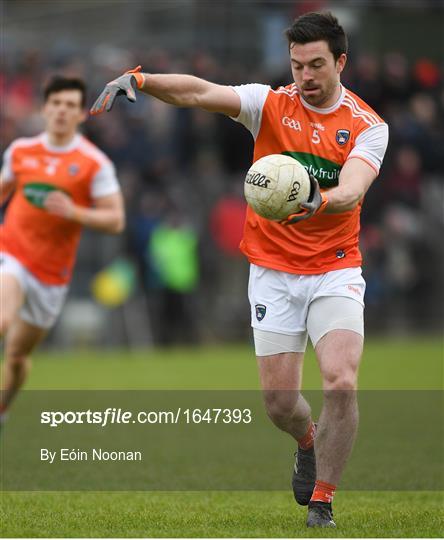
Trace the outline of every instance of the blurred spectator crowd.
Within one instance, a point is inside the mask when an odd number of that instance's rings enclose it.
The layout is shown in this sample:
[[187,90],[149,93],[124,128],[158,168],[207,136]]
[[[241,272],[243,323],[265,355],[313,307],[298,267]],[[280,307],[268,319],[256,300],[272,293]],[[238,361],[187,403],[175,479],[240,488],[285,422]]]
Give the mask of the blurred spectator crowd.
[[[249,132],[226,117],[195,110],[177,109],[140,94],[136,103],[118,102],[111,113],[88,119],[83,130],[115,163],[124,193],[128,218],[127,230],[122,238],[112,240],[106,253],[97,248],[102,241],[96,234],[87,233],[81,248],[72,295],[87,296],[91,275],[122,253],[136,264],[138,271],[137,292],[145,294],[147,314],[157,343],[192,342],[209,339],[242,339],[248,334],[249,311],[246,293],[248,266],[237,248],[242,229],[245,206],[242,194],[244,174],[251,162],[253,145]],[[390,125],[390,143],[381,173],[366,197],[362,215],[362,245],[367,292],[367,325],[370,330],[437,330],[442,324],[443,204],[444,95],[439,67],[426,57],[410,64],[401,53],[393,51],[379,58],[366,54],[350,57],[342,83],[368,102]],[[0,72],[0,136],[2,152],[15,137],[32,135],[42,129],[40,114],[42,87],[53,73],[82,77],[88,82],[90,105],[106,83],[127,69],[141,63],[145,72],[187,72],[220,83],[230,84],[261,82],[274,86],[291,83],[290,72],[272,76],[259,66],[255,72],[246,71],[239,65],[220,65],[216,58],[200,51],[178,58],[161,49],[141,54],[101,44],[87,58],[76,56],[45,57],[37,50],[27,49],[11,62],[5,62]]]

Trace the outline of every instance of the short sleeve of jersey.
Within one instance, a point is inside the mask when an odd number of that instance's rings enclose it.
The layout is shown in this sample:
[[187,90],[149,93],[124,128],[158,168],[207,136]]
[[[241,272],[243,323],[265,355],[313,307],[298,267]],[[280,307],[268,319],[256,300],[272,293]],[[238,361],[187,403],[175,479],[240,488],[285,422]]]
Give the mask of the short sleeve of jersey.
[[109,161],[102,163],[102,164],[92,180],[91,189],[91,197],[94,199],[110,195],[120,191],[120,187],[117,179],[114,165]]
[[14,179],[14,175],[12,167],[12,159],[13,145],[11,144],[5,151],[3,155],[3,161],[1,171],[2,178],[4,182],[12,182]]
[[378,174],[388,145],[388,125],[385,123],[379,123],[368,128],[363,131],[357,136],[354,148],[350,152],[347,159],[354,157],[363,159],[365,161],[375,169]]
[[256,83],[248,84],[230,87],[240,96],[241,106],[241,110],[238,117],[232,117],[233,120],[242,124],[250,131],[255,140],[259,132],[261,124],[263,107],[270,90],[270,86]]

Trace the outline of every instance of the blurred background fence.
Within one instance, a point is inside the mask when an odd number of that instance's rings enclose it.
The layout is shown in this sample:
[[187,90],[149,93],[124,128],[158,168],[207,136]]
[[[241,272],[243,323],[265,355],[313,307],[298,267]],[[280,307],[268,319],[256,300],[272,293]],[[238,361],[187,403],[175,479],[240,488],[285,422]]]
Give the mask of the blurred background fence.
[[[259,82],[275,85],[291,83],[287,48],[283,32],[295,17],[306,11],[332,9],[349,34],[350,54],[342,82],[371,105],[390,125],[390,142],[382,172],[368,194],[363,208],[361,243],[367,287],[367,332],[441,332],[443,319],[444,99],[443,83],[444,41],[444,3],[440,1],[241,1],[113,1],[81,0],[71,1],[5,0],[1,1],[0,140],[2,153],[13,138],[37,134],[42,128],[40,114],[42,85],[55,73],[86,78],[90,105],[107,81],[140,63],[147,72],[183,72],[227,84]],[[68,303],[49,343],[66,346],[99,344],[122,345],[189,343],[248,339],[249,333],[249,310],[247,296],[248,264],[238,250],[245,209],[242,193],[244,175],[251,162],[253,144],[249,132],[225,117],[196,110],[176,109],[140,94],[136,104],[118,103],[111,114],[87,120],[83,130],[116,164],[127,207],[127,229],[121,237],[108,237],[85,230]]]

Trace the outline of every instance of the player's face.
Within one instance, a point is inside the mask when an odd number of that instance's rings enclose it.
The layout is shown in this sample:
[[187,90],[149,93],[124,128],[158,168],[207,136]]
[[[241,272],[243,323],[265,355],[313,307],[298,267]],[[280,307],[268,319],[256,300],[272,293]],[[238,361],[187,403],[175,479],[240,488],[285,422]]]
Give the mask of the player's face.
[[85,117],[85,113],[82,107],[82,93],[78,90],[73,89],[71,90],[63,90],[49,95],[43,109],[43,114],[45,119],[47,131],[60,136],[69,134],[76,131],[80,123],[84,121]]
[[334,100],[336,90],[338,86],[340,78],[340,74],[345,66],[346,59],[346,55],[342,54],[336,62],[330,50],[326,41],[317,41],[304,44],[300,44],[292,43],[290,49],[291,67],[294,80],[302,95],[305,101],[314,106],[321,107],[327,107],[333,104],[329,102]]

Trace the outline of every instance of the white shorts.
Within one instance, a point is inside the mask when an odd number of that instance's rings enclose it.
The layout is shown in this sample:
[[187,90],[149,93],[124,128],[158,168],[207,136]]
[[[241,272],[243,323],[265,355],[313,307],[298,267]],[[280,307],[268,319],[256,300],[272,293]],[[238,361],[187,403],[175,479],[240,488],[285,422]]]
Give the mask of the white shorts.
[[303,275],[286,273],[251,264],[248,292],[251,308],[251,324],[254,330],[256,354],[260,356],[282,352],[305,352],[308,334],[314,346],[324,334],[333,329],[350,329],[363,335],[363,316],[365,285],[361,268],[347,268],[316,275]]
[[41,282],[30,272],[26,268],[23,264],[14,257],[4,252],[0,252],[0,288],[2,285],[2,277],[7,274],[12,275],[17,279],[24,293],[24,302],[19,312],[19,317],[23,320],[35,326],[46,329],[51,328],[55,323],[62,309],[68,290],[68,285],[47,285]]

